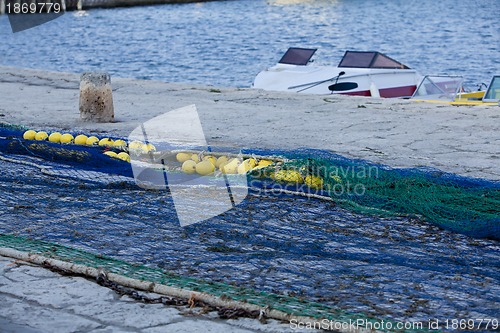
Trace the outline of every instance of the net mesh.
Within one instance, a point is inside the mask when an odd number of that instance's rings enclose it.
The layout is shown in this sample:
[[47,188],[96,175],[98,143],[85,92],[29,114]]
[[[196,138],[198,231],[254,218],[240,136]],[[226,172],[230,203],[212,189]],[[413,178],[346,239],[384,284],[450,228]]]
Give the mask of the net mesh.
[[[64,144],[54,143],[46,141],[24,140],[23,137],[24,128],[20,126],[15,126],[8,124],[0,124],[0,153],[11,155],[21,155],[45,161],[58,163],[56,166],[62,165],[79,170],[93,171],[105,174],[119,175],[132,178],[133,176],[129,163],[115,158],[111,158],[103,153],[107,151],[115,151],[119,152],[119,150],[112,147],[100,146],[82,146],[71,144]],[[79,133],[73,133],[75,137]]]
[[440,227],[474,237],[500,239],[500,183],[486,180],[466,178],[429,168],[395,169],[374,164],[364,161],[356,161],[343,158],[320,151],[315,151],[313,158],[310,151],[287,153],[292,160],[279,167],[282,176],[279,180],[295,184],[297,177],[309,177],[309,185],[314,185],[305,191],[330,196],[342,206],[362,214],[374,214],[382,216],[409,216],[424,219]]
[[[287,156],[288,162],[277,167],[273,166],[248,174],[251,185],[261,187],[271,187],[276,183],[282,183],[285,189],[328,196],[343,206],[363,214],[375,214],[385,216],[414,216],[422,218],[441,227],[473,237],[500,239],[500,183],[491,181],[462,177],[430,168],[394,169],[365,161],[348,159],[320,150],[300,150],[296,151],[272,151],[274,155]],[[102,154],[110,147],[93,147],[55,144],[45,141],[22,140],[23,128],[10,125],[1,125],[0,134],[4,139],[0,140],[0,152],[7,154],[20,154],[66,165],[68,169],[60,168],[52,173],[62,176],[82,177],[85,170],[87,178],[102,182],[130,180],[133,176],[129,163]],[[254,150],[246,150],[245,153],[268,155],[269,151]],[[107,174],[113,175],[113,179],[108,179]],[[119,180],[115,176],[125,177]],[[46,173],[51,173],[49,168]]]
[[[349,318],[388,318],[404,320],[433,316],[441,318],[459,317],[467,311],[478,318],[495,316],[499,299],[490,292],[498,287],[498,242],[486,239],[475,239],[437,229],[434,225],[475,237],[498,239],[499,183],[467,178],[428,169],[393,169],[363,161],[356,161],[318,150],[274,151],[252,149],[243,152],[258,155],[278,155],[286,157],[286,161],[248,173],[248,181],[252,190],[245,201],[230,211],[199,225],[180,228],[169,196],[162,191],[144,190],[136,186],[128,163],[103,155],[110,148],[55,144],[22,139],[23,128],[4,126],[0,131],[0,159],[4,159],[0,174],[0,202],[6,209],[0,212],[0,246],[11,247],[93,267],[106,267],[109,271],[135,278],[210,293],[277,309],[292,314],[345,321]],[[329,200],[309,200],[316,197]],[[466,288],[468,295],[460,294]]]
[[29,239],[23,237],[0,234],[0,247],[7,247],[22,251],[39,254],[46,257],[95,268],[102,269],[112,273],[143,281],[148,281],[183,289],[202,292],[232,300],[247,302],[266,308],[282,311],[286,313],[314,318],[327,318],[341,321],[356,320],[364,317],[336,310],[327,306],[293,297],[263,292],[258,292],[252,289],[237,287],[215,282],[208,282],[169,273],[157,268],[153,268],[138,264],[133,264],[100,255],[95,255],[84,251],[46,242]]

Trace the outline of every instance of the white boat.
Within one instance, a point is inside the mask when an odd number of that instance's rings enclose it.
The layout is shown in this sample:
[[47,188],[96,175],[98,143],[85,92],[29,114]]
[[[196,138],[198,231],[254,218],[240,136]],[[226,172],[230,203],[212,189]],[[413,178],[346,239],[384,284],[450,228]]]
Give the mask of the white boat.
[[317,49],[295,48],[289,48],[278,64],[259,73],[254,80],[253,87],[265,90],[295,92],[315,94],[328,94],[335,93],[353,95],[379,97],[411,97],[422,77],[418,72],[395,60],[379,52],[346,51],[338,66],[317,66],[311,65],[311,59]]

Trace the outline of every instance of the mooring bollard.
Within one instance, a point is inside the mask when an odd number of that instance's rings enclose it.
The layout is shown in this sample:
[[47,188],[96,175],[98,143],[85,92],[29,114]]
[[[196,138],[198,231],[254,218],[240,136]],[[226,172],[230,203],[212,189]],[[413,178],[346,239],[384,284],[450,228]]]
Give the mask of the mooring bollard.
[[80,100],[79,105],[81,121],[98,122],[114,122],[114,111],[112,95],[111,80],[109,73],[99,72],[86,72],[81,75],[80,90]]

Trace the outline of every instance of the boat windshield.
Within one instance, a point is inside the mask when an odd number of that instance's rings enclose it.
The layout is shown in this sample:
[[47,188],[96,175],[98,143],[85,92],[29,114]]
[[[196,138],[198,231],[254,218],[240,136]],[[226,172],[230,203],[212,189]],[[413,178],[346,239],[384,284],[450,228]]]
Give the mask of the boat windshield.
[[421,81],[411,98],[415,99],[426,100],[440,100],[453,101],[456,95],[464,89],[462,85],[463,81],[463,76],[437,76],[426,75]]
[[407,66],[379,52],[346,51],[338,66],[338,67],[369,68],[392,69],[410,69]]
[[289,48],[278,63],[282,64],[299,65],[303,66],[307,65],[314,54],[318,49],[295,48]]
[[483,98],[484,103],[485,102],[499,102],[500,100],[500,76],[494,76]]

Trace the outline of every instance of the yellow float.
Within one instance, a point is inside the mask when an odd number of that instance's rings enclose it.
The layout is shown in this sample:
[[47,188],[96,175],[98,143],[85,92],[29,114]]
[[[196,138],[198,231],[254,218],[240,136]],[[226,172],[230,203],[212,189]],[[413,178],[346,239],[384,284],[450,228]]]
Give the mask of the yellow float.
[[302,183],[303,181],[302,175],[297,171],[293,170],[280,170],[275,172],[274,177],[275,180],[278,181],[290,183]]
[[94,145],[98,144],[99,140],[96,136],[92,136],[88,137],[86,141],[86,145]]
[[49,142],[55,143],[59,143],[61,142],[61,138],[62,134],[58,132],[53,132],[55,133],[51,133],[48,138]]
[[74,143],[78,145],[86,145],[86,144],[88,137],[86,135],[80,134],[81,135],[77,135],[74,139]]
[[211,161],[209,160],[205,160],[196,164],[195,169],[197,173],[203,176],[206,176],[213,173],[215,169],[215,168]]
[[68,144],[72,142],[74,138],[73,135],[69,134],[70,133],[66,133],[61,135],[60,142],[64,144]]
[[47,139],[48,138],[48,134],[46,132],[42,131],[38,132],[37,132],[35,136],[35,140],[39,141],[43,141]]
[[108,151],[104,152],[104,154],[110,157],[114,158],[118,158],[118,154],[112,151]]
[[129,162],[130,162],[130,157],[128,153],[124,152],[119,152],[121,153],[118,153],[116,157],[124,161]]
[[113,142],[114,142],[112,139],[108,138],[103,138],[99,141],[98,145],[101,146],[113,146]]
[[322,178],[318,176],[309,175],[305,177],[304,182],[307,185],[312,188],[319,189],[321,189],[323,186],[323,180]]
[[196,162],[190,159],[190,160],[185,161],[182,165],[182,169],[185,173],[190,174],[192,174],[196,172]]
[[183,163],[191,158],[191,154],[185,153],[186,152],[181,152],[176,154],[176,160],[181,163]]
[[226,174],[235,174],[237,173],[240,162],[237,158],[234,158],[231,160],[226,164],[222,167],[221,171]]
[[29,130],[25,131],[23,135],[23,139],[28,140],[34,140],[37,133],[35,132],[37,131],[32,130]]

